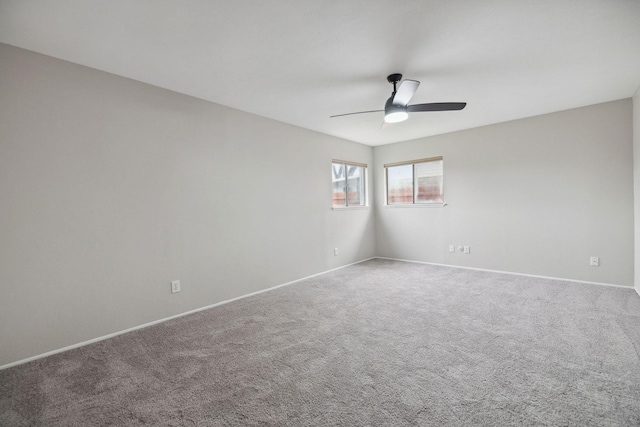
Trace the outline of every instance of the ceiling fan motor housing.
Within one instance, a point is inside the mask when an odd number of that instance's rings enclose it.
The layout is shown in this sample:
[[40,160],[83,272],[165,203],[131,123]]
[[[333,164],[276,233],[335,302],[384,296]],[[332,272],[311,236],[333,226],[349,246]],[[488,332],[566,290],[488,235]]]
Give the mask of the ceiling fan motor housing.
[[390,123],[395,123],[400,122],[406,120],[408,116],[407,109],[407,105],[401,105],[393,104],[393,100],[394,96],[393,95],[386,101],[384,110],[385,112],[385,122]]

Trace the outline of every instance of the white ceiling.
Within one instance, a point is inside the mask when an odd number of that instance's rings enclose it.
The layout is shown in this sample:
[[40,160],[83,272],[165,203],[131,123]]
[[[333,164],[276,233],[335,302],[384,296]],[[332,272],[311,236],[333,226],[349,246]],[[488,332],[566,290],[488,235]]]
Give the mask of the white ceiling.
[[[31,50],[316,131],[371,145],[402,141],[629,97],[640,87],[640,0],[385,0],[0,0],[0,42]],[[408,121],[381,130],[382,112],[329,119],[329,115],[382,108],[392,89],[385,76],[396,71],[422,83],[411,103],[436,102],[468,102],[467,108],[458,112],[412,113]]]

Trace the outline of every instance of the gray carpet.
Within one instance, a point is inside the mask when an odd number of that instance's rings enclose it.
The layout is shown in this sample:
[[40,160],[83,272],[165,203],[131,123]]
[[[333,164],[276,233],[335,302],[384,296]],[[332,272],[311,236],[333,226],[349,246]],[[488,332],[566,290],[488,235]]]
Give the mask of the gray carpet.
[[90,426],[94,425],[237,426],[640,426],[640,299],[634,290],[375,259],[355,265],[291,285],[0,372],[0,425],[5,426]]

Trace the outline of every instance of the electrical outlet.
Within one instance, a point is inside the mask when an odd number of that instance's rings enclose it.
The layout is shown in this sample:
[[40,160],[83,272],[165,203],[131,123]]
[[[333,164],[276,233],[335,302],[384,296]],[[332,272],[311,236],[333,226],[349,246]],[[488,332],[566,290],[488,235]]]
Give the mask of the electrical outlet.
[[465,246],[463,247],[463,251],[465,254],[469,254],[470,252],[470,246]]
[[181,291],[180,281],[178,280],[173,280],[175,281],[171,281],[171,293],[177,293]]
[[590,266],[599,266],[599,257],[595,256],[591,256],[590,259]]
[[334,248],[334,256],[338,256],[338,248]]
[[449,245],[449,252],[455,252],[455,245]]

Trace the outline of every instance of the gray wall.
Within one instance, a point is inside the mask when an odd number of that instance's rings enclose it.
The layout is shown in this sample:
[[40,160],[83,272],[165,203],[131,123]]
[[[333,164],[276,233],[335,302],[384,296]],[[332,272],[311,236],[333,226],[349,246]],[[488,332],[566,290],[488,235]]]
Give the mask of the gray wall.
[[[626,285],[633,285],[633,144],[640,154],[640,109],[625,100],[382,147],[370,147],[315,133],[98,71],[0,44],[0,366],[287,282],[376,255],[447,264]],[[445,208],[393,208],[384,206],[383,163],[435,156],[445,157]],[[336,211],[331,209],[330,163],[332,158],[368,163],[375,209]],[[470,255],[448,253],[448,244],[472,246]],[[168,282],[180,278],[183,292],[171,296]],[[589,255],[601,256],[601,267],[588,267]],[[333,247],[340,248],[340,256],[333,257]]]
[[[634,216],[632,142],[632,105],[630,99],[617,101],[448,134],[374,148],[376,207],[377,255],[396,258],[629,286],[633,286]],[[444,181],[446,208],[397,208],[384,205],[384,163],[444,155]],[[448,253],[448,244],[471,246],[471,254]],[[600,256],[600,267],[589,267],[590,255]]]
[[[371,147],[326,136],[59,60],[0,44],[0,366],[5,364],[287,282],[374,256],[375,252],[373,209],[332,211],[331,158],[372,164]],[[181,279],[182,293],[170,295],[170,280]],[[341,249],[337,258],[333,254],[333,247]]]

